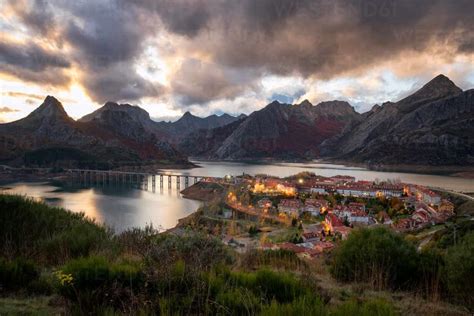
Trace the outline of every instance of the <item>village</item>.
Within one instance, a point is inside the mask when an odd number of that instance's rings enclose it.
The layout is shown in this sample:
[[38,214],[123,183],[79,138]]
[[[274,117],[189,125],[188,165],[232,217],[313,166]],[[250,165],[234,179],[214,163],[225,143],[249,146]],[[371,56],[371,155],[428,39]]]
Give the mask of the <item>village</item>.
[[213,212],[206,212],[206,217],[220,222],[220,229],[215,232],[227,244],[242,252],[252,248],[277,250],[282,249],[293,252],[302,257],[315,258],[331,251],[337,245],[337,241],[346,239],[350,232],[357,227],[382,225],[401,233],[413,233],[445,222],[454,215],[454,204],[437,193],[424,186],[393,181],[357,181],[354,177],[341,175],[325,177],[306,172],[285,178],[280,178],[264,175],[251,176],[244,174],[242,176],[204,179],[198,185],[214,187],[213,192],[220,192],[219,198],[214,198],[212,205]]

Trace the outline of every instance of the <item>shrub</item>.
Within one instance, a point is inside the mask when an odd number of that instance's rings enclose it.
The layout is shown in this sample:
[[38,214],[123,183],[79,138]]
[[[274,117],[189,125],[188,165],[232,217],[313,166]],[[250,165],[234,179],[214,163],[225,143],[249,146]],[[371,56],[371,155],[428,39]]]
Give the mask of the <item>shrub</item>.
[[88,255],[93,249],[97,249],[103,246],[104,241],[108,240],[109,235],[105,228],[100,226],[88,219],[82,214],[69,212],[59,208],[50,207],[43,203],[37,202],[20,196],[6,195],[1,194],[0,199],[0,242],[0,251],[3,256],[11,259],[21,257],[52,264],[65,262],[69,258]]
[[37,267],[30,261],[25,260],[20,258],[12,261],[8,261],[4,259],[0,259],[0,290],[12,291],[26,288],[30,284],[35,281],[39,279],[39,272]]
[[430,248],[423,251],[419,254],[418,275],[419,282],[418,286],[420,290],[422,295],[433,300],[438,300],[441,296],[445,285],[443,281],[443,274],[445,262],[444,255],[439,249],[435,248]]
[[299,258],[294,252],[287,250],[282,249],[274,250],[260,250],[254,249],[248,251],[241,256],[241,266],[247,269],[251,269],[262,266],[266,266],[293,271],[298,270],[306,270],[308,266],[307,262]]
[[465,304],[469,309],[474,309],[474,297],[472,293],[474,293],[474,281],[473,277],[474,273],[474,231],[464,236],[461,243],[448,249],[446,260],[446,273],[447,285],[450,295],[454,297],[458,302]]
[[157,236],[146,258],[148,264],[153,265],[158,262],[165,269],[181,259],[190,269],[198,271],[208,271],[214,266],[223,263],[230,263],[233,259],[229,251],[219,239],[200,233],[189,232],[183,236],[179,236],[168,234],[164,234]]
[[399,235],[383,227],[369,229],[358,229],[351,233],[347,240],[342,242],[339,248],[335,251],[331,268],[331,272],[336,279],[340,281],[368,282],[375,288],[381,289],[389,287],[394,288],[406,287],[416,276],[418,255],[413,245],[406,241]]
[[59,292],[70,301],[78,306],[82,312],[92,312],[100,308],[107,306],[120,310],[128,310],[133,307],[134,295],[134,291],[138,291],[144,284],[144,276],[140,269],[136,264],[130,263],[109,263],[104,257],[90,257],[73,260],[64,265],[61,270],[56,273],[58,280],[57,284]]

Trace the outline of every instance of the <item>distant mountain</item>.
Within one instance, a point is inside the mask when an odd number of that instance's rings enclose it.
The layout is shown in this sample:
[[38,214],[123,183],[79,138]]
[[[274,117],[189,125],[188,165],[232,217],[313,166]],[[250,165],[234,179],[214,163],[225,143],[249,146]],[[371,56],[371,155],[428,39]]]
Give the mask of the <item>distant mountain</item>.
[[386,102],[381,105],[374,105],[371,110],[362,114],[357,113],[347,102],[337,101],[323,102],[313,106],[308,100],[296,105],[283,104],[274,101],[261,110],[253,113],[247,118],[219,128],[194,133],[183,138],[178,147],[187,154],[200,157],[219,159],[252,159],[271,158],[278,159],[319,158],[350,162],[365,163],[372,165],[474,165],[474,90],[463,91],[444,75],[439,75],[411,95],[397,102]]
[[297,105],[282,104],[276,101],[272,102],[263,109],[252,113],[249,117],[228,126],[197,135],[191,135],[180,144],[180,148],[187,153],[222,159],[269,158],[286,159],[319,157],[319,147],[323,141],[342,131],[346,125],[358,119],[360,115],[346,102],[338,101],[324,102],[314,106],[307,100]]
[[204,118],[199,117],[195,116],[188,111],[181,118],[175,122],[158,122],[157,125],[159,130],[168,137],[169,140],[175,143],[179,143],[186,136],[199,130],[208,130],[226,125],[238,120],[243,116],[235,117],[227,114],[223,114],[219,116],[215,114]]
[[160,130],[158,123],[151,119],[149,113],[140,107],[127,104],[120,104],[113,102],[107,102],[103,107],[85,116],[78,120],[79,122],[99,124],[120,134],[126,137],[130,137],[139,141],[152,137],[153,135],[157,137],[164,137],[163,133]]
[[379,108],[372,109],[368,115],[356,125],[325,143],[323,152],[326,156],[330,156],[344,160],[374,164],[448,165],[474,165],[474,90],[463,91],[459,88],[447,77],[439,75],[413,94],[395,103],[387,103]]
[[210,159],[214,158],[215,153],[226,139],[228,137],[244,122],[247,117],[245,115],[241,115],[239,120],[238,120],[226,125],[211,129],[201,129],[189,134],[182,139],[180,141],[177,145],[179,151],[189,156]]
[[349,103],[342,101],[321,102],[315,106],[306,100],[299,104],[283,104],[275,101],[248,116],[212,115],[205,118],[196,117],[187,111],[177,122],[154,122],[146,111],[136,106],[108,102],[101,108],[77,121],[69,117],[59,101],[49,95],[40,107],[21,120],[0,125],[0,163],[36,165],[54,165],[115,167],[126,164],[143,164],[157,162],[188,164],[186,156],[225,160],[242,159],[313,159],[318,158],[375,165],[405,164],[410,165],[474,165],[474,90],[463,91],[445,76],[439,75],[411,95],[397,102],[388,102],[375,106],[369,111],[359,115]]
[[60,102],[52,96],[48,96],[40,107],[25,118],[17,121],[5,124],[0,124],[0,138],[5,145],[0,151],[0,161],[19,165],[42,166],[56,165],[74,167],[89,167],[106,168],[127,165],[140,165],[150,163],[169,163],[188,164],[187,159],[179,153],[169,144],[158,139],[157,135],[148,130],[148,125],[153,123],[145,111],[136,107],[107,103],[104,107],[78,121],[74,120],[68,116]]

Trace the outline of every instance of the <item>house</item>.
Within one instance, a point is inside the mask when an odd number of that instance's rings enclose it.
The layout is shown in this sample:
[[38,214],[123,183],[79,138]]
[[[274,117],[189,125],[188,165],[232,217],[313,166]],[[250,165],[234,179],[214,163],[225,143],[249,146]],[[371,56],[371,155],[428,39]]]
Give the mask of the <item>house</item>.
[[330,179],[334,181],[335,183],[340,184],[344,184],[351,183],[355,182],[355,177],[349,176],[339,175],[337,175],[330,178]]
[[377,195],[377,191],[369,187],[365,186],[340,186],[336,187],[336,192],[344,196],[363,197],[376,197]]
[[347,220],[345,219],[349,220],[351,216],[351,211],[348,207],[341,205],[336,205],[333,210],[333,213],[342,221]]
[[441,201],[441,197],[439,195],[427,188],[422,186],[414,186],[414,185],[409,187],[409,191],[416,196],[419,201],[422,201],[430,205],[439,205]]
[[329,194],[329,193],[326,186],[323,186],[319,185],[317,186],[312,186],[310,189],[310,193],[320,194],[321,195],[325,195]]
[[432,219],[432,214],[427,210],[423,208],[418,208],[412,215],[411,217],[414,221],[416,226],[422,226],[426,225],[430,223]]
[[343,222],[334,214],[332,213],[328,213],[325,218],[325,219],[323,223],[325,233],[332,233],[334,232],[334,228],[337,227],[344,226]]
[[306,212],[310,212],[309,213],[314,216],[318,216],[320,213],[324,213],[328,210],[329,205],[328,201],[320,199],[306,199],[304,208]]
[[320,239],[319,234],[315,232],[306,232],[301,235],[304,242],[310,242],[315,241]]
[[392,224],[392,226],[395,230],[403,232],[404,231],[412,230],[415,226],[415,221],[411,218],[402,218]]
[[351,210],[361,211],[365,212],[366,210],[366,204],[364,203],[350,202],[349,205],[348,205]]
[[454,204],[451,202],[445,199],[443,199],[438,207],[438,211],[442,213],[446,213],[453,214],[454,212]]
[[272,207],[272,202],[271,200],[267,198],[262,198],[264,199],[260,199],[257,203],[258,207],[262,209],[267,209]]
[[351,224],[358,224],[369,225],[370,219],[370,218],[365,211],[353,210],[351,213],[350,218],[348,219]]
[[377,190],[377,196],[396,197],[400,197],[404,194],[404,189],[403,185],[399,184],[390,184],[385,183],[373,186],[373,188]]
[[284,213],[291,217],[296,218],[298,217],[303,209],[303,205],[301,201],[298,199],[282,199],[278,205],[278,210],[280,213]]

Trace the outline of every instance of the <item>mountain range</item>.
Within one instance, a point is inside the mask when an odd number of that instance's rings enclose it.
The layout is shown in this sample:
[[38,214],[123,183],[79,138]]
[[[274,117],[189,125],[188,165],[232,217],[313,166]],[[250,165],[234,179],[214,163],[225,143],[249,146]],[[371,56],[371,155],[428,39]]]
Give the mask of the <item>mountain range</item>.
[[474,165],[474,90],[463,91],[444,75],[439,75],[411,95],[397,102],[387,102],[381,105],[375,105],[370,111],[361,114],[355,111],[347,102],[339,101],[323,102],[313,106],[308,100],[296,105],[282,104],[274,101],[261,110],[253,113],[247,118],[225,127],[192,134],[182,140],[178,148],[186,154],[213,159],[258,159],[262,158],[281,159],[309,159],[320,158],[333,161],[394,165],[398,164],[417,165]]
[[411,95],[397,102],[387,102],[361,114],[345,101],[328,101],[314,105],[306,100],[298,104],[285,104],[274,101],[262,109],[247,116],[214,115],[202,119],[187,112],[176,122],[157,122],[151,119],[149,113],[137,106],[108,102],[102,107],[76,121],[69,117],[59,101],[48,95],[41,106],[21,120],[0,125],[0,140],[5,145],[0,148],[0,162],[9,164],[43,166],[55,165],[81,167],[114,168],[126,165],[141,166],[149,164],[190,166],[187,156],[210,159],[229,160],[252,159],[321,159],[370,164],[449,165],[474,165],[474,90],[461,91],[447,76],[439,75]]

